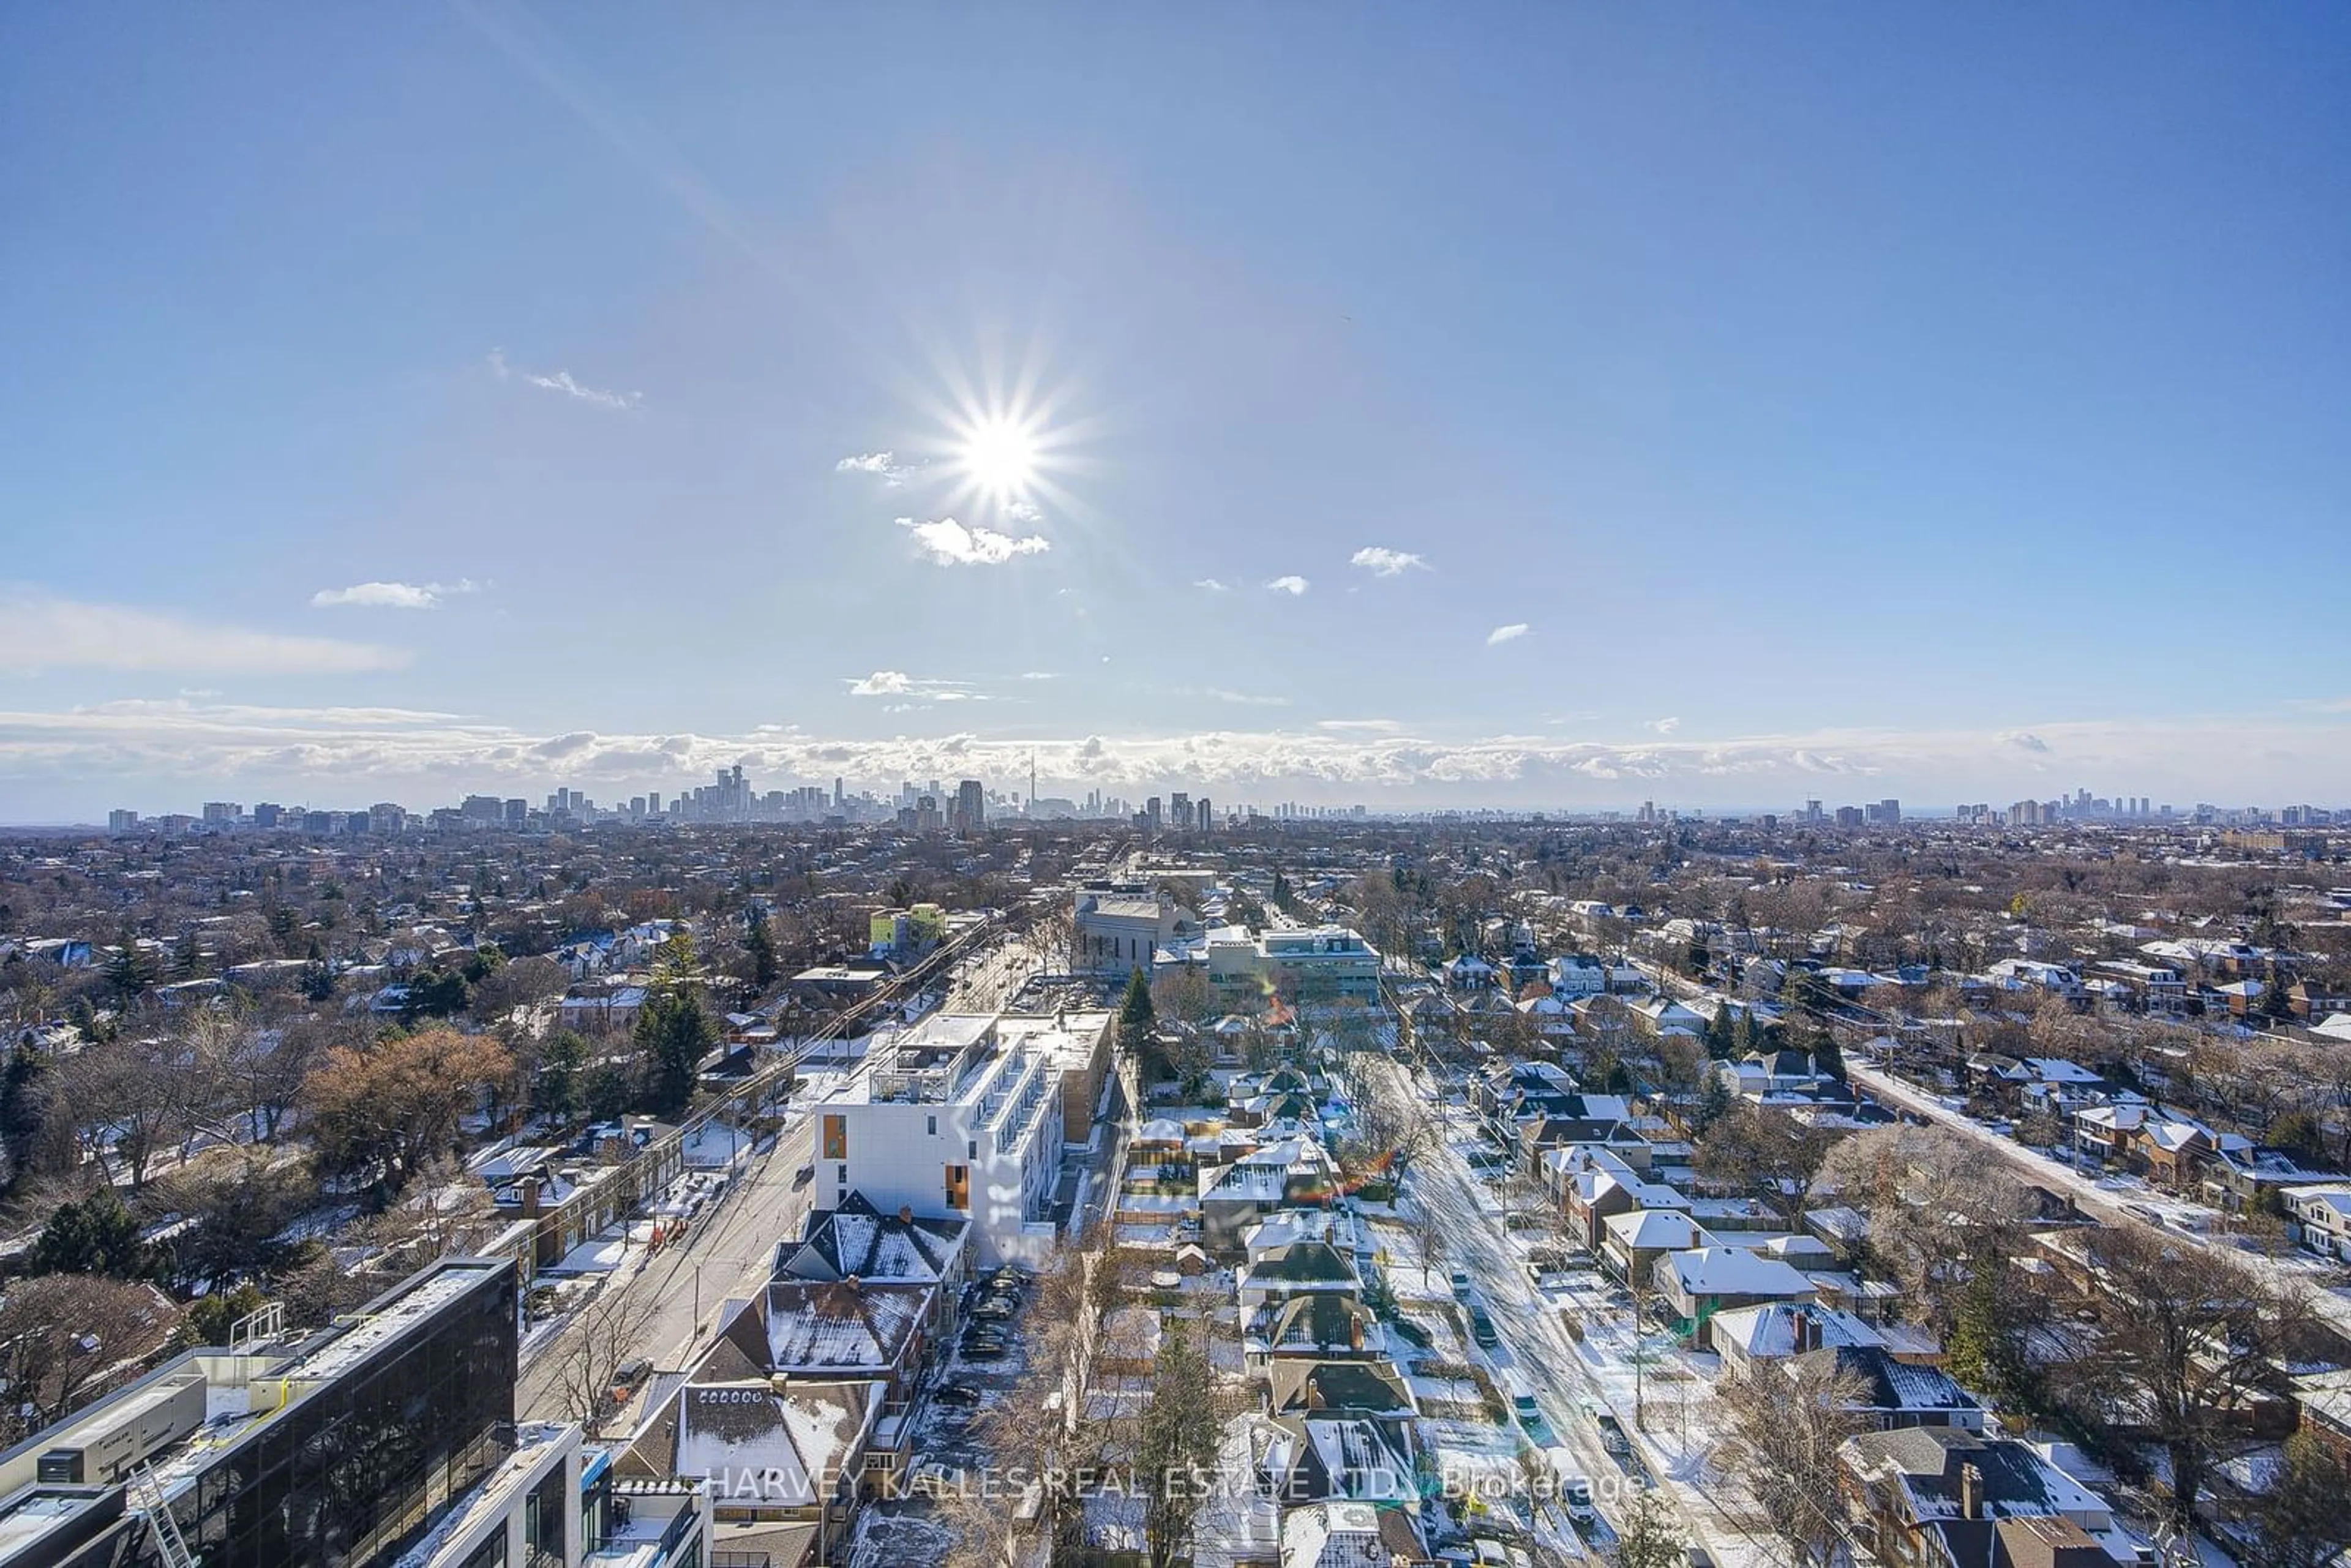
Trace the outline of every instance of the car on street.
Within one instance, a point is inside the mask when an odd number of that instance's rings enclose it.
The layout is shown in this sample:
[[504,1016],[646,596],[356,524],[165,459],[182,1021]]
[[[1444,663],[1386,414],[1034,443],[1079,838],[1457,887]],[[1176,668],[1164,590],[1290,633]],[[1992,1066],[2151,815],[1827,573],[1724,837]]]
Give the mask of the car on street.
[[1539,1405],[1535,1390],[1523,1375],[1514,1370],[1506,1370],[1500,1380],[1510,1400],[1512,1416],[1518,1425],[1535,1444],[1548,1447],[1553,1442],[1553,1433]]

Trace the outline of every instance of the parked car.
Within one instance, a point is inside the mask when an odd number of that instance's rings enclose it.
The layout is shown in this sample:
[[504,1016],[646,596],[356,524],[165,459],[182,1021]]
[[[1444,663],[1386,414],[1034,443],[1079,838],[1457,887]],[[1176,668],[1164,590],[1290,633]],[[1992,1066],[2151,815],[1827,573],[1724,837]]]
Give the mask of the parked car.
[[623,1364],[615,1371],[610,1393],[615,1406],[625,1406],[652,1374],[653,1364],[645,1358],[636,1358]]
[[1531,1389],[1512,1393],[1511,1401],[1513,1418],[1531,1440],[1541,1445],[1548,1445],[1552,1441],[1553,1434]]
[[967,1385],[948,1383],[938,1387],[934,1396],[936,1401],[945,1406],[967,1408],[975,1406],[980,1403],[981,1396],[978,1390]]
[[1472,1291],[1472,1282],[1470,1275],[1467,1271],[1457,1270],[1450,1272],[1448,1282],[1451,1292],[1457,1300],[1467,1301]]
[[1482,1307],[1472,1304],[1469,1314],[1473,1340],[1480,1348],[1492,1349],[1499,1345],[1499,1335],[1490,1317]]

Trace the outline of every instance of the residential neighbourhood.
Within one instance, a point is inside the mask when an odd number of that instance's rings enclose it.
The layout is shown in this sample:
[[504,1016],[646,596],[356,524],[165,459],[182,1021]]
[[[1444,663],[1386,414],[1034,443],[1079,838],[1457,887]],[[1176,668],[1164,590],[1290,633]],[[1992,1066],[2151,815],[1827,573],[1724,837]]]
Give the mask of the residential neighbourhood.
[[[243,1515],[197,1503],[218,1441],[159,1426],[120,1453],[81,1433],[217,1379],[341,1386],[356,1323],[437,1322],[496,1279],[512,1324],[466,1477],[416,1510],[387,1475],[382,1546],[350,1545],[348,1561],[470,1563],[495,1540],[569,1563],[822,1564],[1176,1558],[1200,1563],[1621,1562],[2160,1563],[2183,1543],[2246,1562],[2335,1528],[2295,1500],[2325,1492],[2351,1453],[2351,1197],[2338,1039],[2291,1000],[2331,992],[2351,900],[2179,829],[2045,841],[1971,827],[1798,836],[1761,823],[1274,827],[1240,819],[1177,834],[1002,823],[967,836],[833,830],[755,862],[688,827],[623,823],[486,845],[406,837],[374,852],[244,830],[13,843],[9,1150],[20,1231],[0,1310],[11,1318],[25,1473],[3,1513],[31,1562],[242,1562]],[[2141,896],[1980,892],[1885,923],[1922,855],[2107,867],[2129,841]],[[168,856],[182,892],[84,939],[41,928]],[[2204,932],[2176,992],[2094,988],[2102,947],[2174,945]],[[42,1314],[120,1322],[103,1367],[53,1359]],[[430,1127],[361,1138],[344,1092],[391,1097]],[[2142,1324],[2179,1317],[2184,1362],[2146,1365]],[[301,952],[291,984],[235,943]],[[829,964],[875,977],[854,991],[810,981]],[[2262,902],[2232,923],[2220,902],[2249,884]],[[2245,1013],[2232,974],[2280,998]],[[571,925],[601,903],[643,917]]]

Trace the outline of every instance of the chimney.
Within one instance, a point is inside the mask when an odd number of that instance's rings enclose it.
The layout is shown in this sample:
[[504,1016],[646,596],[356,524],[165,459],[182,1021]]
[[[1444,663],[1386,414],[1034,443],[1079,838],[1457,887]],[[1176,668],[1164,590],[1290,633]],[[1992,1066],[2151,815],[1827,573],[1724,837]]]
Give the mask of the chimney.
[[1795,1314],[1796,1347],[1799,1353],[1807,1353],[1820,1348],[1822,1341],[1821,1327],[1813,1313],[1799,1307]]
[[537,1175],[522,1176],[517,1184],[520,1198],[520,1214],[525,1218],[538,1218],[541,1212],[541,1180]]
[[1325,1406],[1325,1397],[1322,1387],[1318,1379],[1310,1379],[1307,1387],[1307,1406],[1310,1411],[1322,1410]]
[[1351,1313],[1349,1321],[1349,1343],[1352,1350],[1359,1352],[1364,1349],[1364,1328],[1361,1317]]
[[901,1223],[904,1225],[911,1225],[914,1217],[912,1207],[907,1205],[902,1205],[898,1212],[898,1217]]
[[1969,1521],[1982,1519],[1984,1504],[1982,1477],[1979,1467],[1972,1463],[1962,1463],[1959,1473],[1959,1499],[1961,1516]]

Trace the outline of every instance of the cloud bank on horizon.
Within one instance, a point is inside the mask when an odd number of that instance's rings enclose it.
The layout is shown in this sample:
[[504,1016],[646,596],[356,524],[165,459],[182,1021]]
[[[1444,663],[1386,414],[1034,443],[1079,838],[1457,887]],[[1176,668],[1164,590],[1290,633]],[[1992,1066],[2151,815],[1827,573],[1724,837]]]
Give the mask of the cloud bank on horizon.
[[[427,807],[477,789],[673,789],[738,763],[762,781],[847,778],[859,787],[893,788],[900,779],[948,775],[1024,780],[1032,755],[1047,793],[1081,794],[1090,788],[1136,794],[1192,786],[1238,805],[1289,798],[1389,809],[1479,805],[1526,809],[1621,806],[1646,798],[1685,806],[1776,809],[1810,796],[1861,800],[1891,794],[1927,803],[2054,797],[2080,783],[2126,778],[2137,790],[2188,786],[2167,754],[2170,727],[2116,721],[2038,724],[2022,749],[2013,732],[1845,730],[1698,739],[1676,733],[1643,738],[1446,737],[1386,719],[1325,719],[1277,728],[1214,729],[1190,733],[991,737],[974,732],[873,738],[824,737],[777,724],[738,734],[527,732],[475,716],[389,707],[264,707],[181,698],[110,703],[68,713],[0,712],[0,778],[50,800],[96,777],[121,781],[142,810],[170,809],[171,792],[263,788],[308,803],[361,806],[384,798]],[[2217,719],[2204,730],[2210,741],[2276,757],[2285,777],[2343,777],[2351,771],[2351,725],[2320,716]],[[857,697],[960,703],[989,700],[971,685],[881,670],[847,683]],[[39,820],[89,820],[52,807]]]

